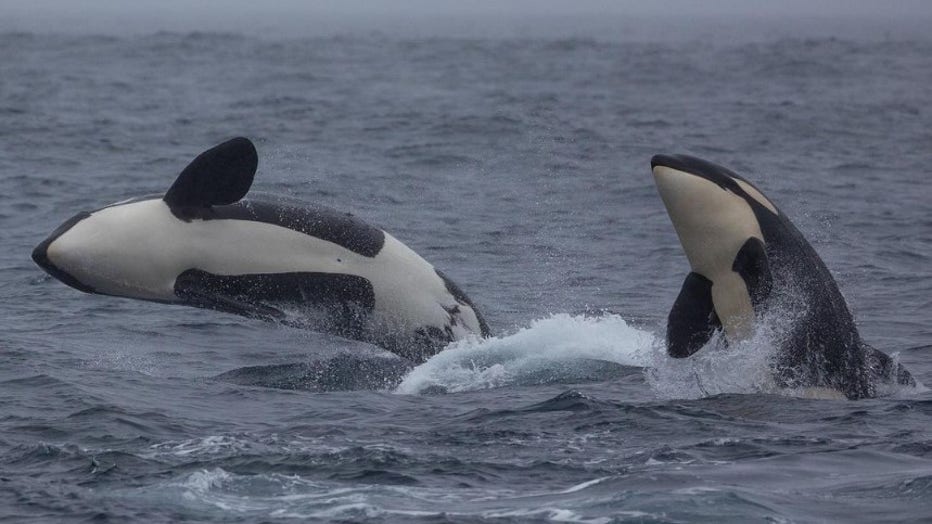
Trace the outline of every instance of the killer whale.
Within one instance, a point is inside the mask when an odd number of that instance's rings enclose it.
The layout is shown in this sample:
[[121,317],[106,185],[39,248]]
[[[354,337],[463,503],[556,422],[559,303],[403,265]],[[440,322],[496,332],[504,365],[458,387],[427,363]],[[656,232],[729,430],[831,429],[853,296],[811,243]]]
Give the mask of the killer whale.
[[688,155],[655,155],[651,161],[653,177],[691,267],[668,317],[666,338],[668,355],[683,359],[702,349],[716,332],[722,332],[729,343],[748,337],[760,317],[782,300],[797,309],[788,331],[780,340],[780,348],[773,368],[778,386],[794,389],[827,390],[855,400],[879,395],[884,384],[916,385],[910,373],[887,355],[864,343],[833,277],[817,253],[785,215],[756,186],[725,167]]
[[78,214],[63,223],[33,250],[32,259],[44,270],[63,283],[84,292],[205,308],[266,320],[274,320],[375,344],[414,362],[424,361],[450,342],[469,336],[489,336],[489,329],[478,308],[455,283],[392,235],[350,214],[317,205],[288,203],[272,198],[246,198],[258,166],[258,153],[250,140],[239,136],[203,152],[184,168],[164,195],[136,198]]

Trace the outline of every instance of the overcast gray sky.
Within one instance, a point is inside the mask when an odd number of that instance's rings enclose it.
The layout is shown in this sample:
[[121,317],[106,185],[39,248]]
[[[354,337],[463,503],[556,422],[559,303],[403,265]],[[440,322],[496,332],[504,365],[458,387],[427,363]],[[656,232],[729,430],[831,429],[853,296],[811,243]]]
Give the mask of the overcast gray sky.
[[655,0],[651,1],[617,0],[332,0],[0,0],[0,31],[25,31],[83,33],[134,33],[164,30],[183,31],[232,31],[274,36],[279,32],[294,35],[373,29],[389,32],[406,28],[424,32],[434,26],[441,37],[447,29],[467,30],[464,26],[443,26],[442,19],[471,19],[468,31],[482,32],[485,23],[490,31],[501,31],[524,20],[525,29],[534,25],[531,20],[546,18],[556,19],[546,31],[561,31],[559,17],[568,17],[565,30],[572,33],[572,18],[578,17],[622,19],[642,17],[711,18],[776,18],[848,20],[854,18],[882,23],[889,20],[913,22],[919,29],[932,18],[932,0]]
[[932,14],[932,2],[927,0],[633,0],[347,0],[85,0],[0,0],[0,5],[26,11],[59,12],[93,11],[98,12],[139,12],[172,11],[180,14],[189,11],[224,13],[273,11],[282,12],[355,13],[400,13],[423,14],[462,13],[555,14],[580,13],[618,13],[659,14],[675,12],[694,14],[751,14],[886,15]]

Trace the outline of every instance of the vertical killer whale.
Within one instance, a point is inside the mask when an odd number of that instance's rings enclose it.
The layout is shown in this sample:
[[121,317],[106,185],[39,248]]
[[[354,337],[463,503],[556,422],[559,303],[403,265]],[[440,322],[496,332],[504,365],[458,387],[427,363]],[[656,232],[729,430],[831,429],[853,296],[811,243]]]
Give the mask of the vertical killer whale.
[[672,357],[685,358],[700,350],[716,332],[723,331],[726,341],[733,342],[747,337],[762,314],[786,297],[794,297],[799,316],[783,339],[774,367],[777,385],[788,388],[820,388],[839,392],[851,399],[874,397],[882,384],[916,385],[909,372],[886,355],[863,342],[837,285],[823,262],[798,230],[780,210],[751,183],[726,168],[698,158],[684,155],[656,155],[651,161],[654,180],[692,268],[669,314],[667,329],[667,350]]
[[62,282],[84,292],[212,309],[258,319],[279,321],[378,345],[417,363],[427,359],[452,341],[473,335],[487,337],[490,332],[478,309],[457,285],[393,236],[351,215],[321,206],[286,204],[274,200],[244,199],[253,182],[259,159],[254,145],[247,138],[235,138],[201,153],[182,171],[164,196],[133,199],[79,214],[66,221],[34,249],[32,256],[37,265]]

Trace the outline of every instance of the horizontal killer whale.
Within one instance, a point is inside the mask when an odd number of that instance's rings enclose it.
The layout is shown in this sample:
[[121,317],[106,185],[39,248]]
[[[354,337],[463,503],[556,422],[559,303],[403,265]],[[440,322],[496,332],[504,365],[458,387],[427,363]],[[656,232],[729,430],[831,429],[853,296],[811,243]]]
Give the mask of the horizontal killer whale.
[[789,300],[798,311],[789,332],[781,340],[781,347],[774,368],[778,386],[789,388],[820,388],[840,392],[852,400],[876,396],[882,384],[915,385],[915,381],[906,369],[881,352],[863,342],[838,287],[824,263],[804,237],[782,212],[750,182],[724,167],[688,155],[656,155],[651,161],[654,180],[692,268],[669,314],[667,328],[667,350],[672,357],[685,358],[700,350],[717,331],[723,331],[726,341],[733,342],[747,337],[762,314],[782,300]]
[[350,214],[315,205],[286,204],[276,200],[244,198],[252,185],[259,159],[253,142],[240,136],[201,153],[179,175],[165,195],[132,199],[77,215],[65,222],[35,248],[32,257],[38,265],[61,282],[84,292],[206,308],[264,320],[274,320],[379,345],[414,362],[424,361],[450,342],[469,336],[489,336],[489,329],[477,307],[456,284],[396,238]]

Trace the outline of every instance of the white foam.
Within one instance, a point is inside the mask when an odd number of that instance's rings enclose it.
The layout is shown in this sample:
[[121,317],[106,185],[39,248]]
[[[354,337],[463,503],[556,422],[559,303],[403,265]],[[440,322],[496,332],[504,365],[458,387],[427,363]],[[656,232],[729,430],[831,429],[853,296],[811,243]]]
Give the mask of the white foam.
[[251,454],[300,452],[307,453],[333,453],[344,451],[345,447],[334,446],[329,439],[321,437],[290,437],[284,440],[275,434],[267,435],[210,435],[198,438],[160,442],[152,445],[139,456],[165,461],[198,459],[205,459],[251,453]]
[[692,486],[694,487],[681,488],[673,490],[672,494],[693,496],[694,495],[705,495],[711,493],[719,493],[722,491],[716,488],[703,486]]
[[505,386],[520,382],[522,378],[551,369],[566,373],[565,367],[575,359],[601,360],[624,365],[643,366],[652,360],[651,353],[656,339],[651,332],[631,327],[621,316],[613,315],[594,317],[556,314],[547,318],[536,320],[530,326],[510,335],[485,339],[469,339],[455,342],[407,375],[396,391],[405,394],[415,394],[433,387],[440,387],[449,392],[471,391]]
[[612,477],[606,476],[588,481],[575,485],[560,492],[562,494],[567,494],[576,492],[585,489],[589,487],[600,483]]
[[200,438],[161,443],[150,446],[151,450],[181,457],[186,457],[190,455],[201,456],[228,454],[245,451],[250,445],[249,441],[228,435],[213,435]]
[[181,485],[192,492],[197,492],[201,493],[209,491],[212,489],[220,488],[223,484],[231,479],[231,474],[221,468],[216,468],[212,470],[200,470],[193,473],[184,480]]
[[552,507],[543,507],[539,508],[532,508],[486,512],[482,514],[483,517],[496,519],[500,518],[519,517],[529,517],[535,520],[547,520],[555,522],[564,522],[590,524],[607,524],[613,521],[610,517],[604,517],[586,518],[571,510],[567,509]]

